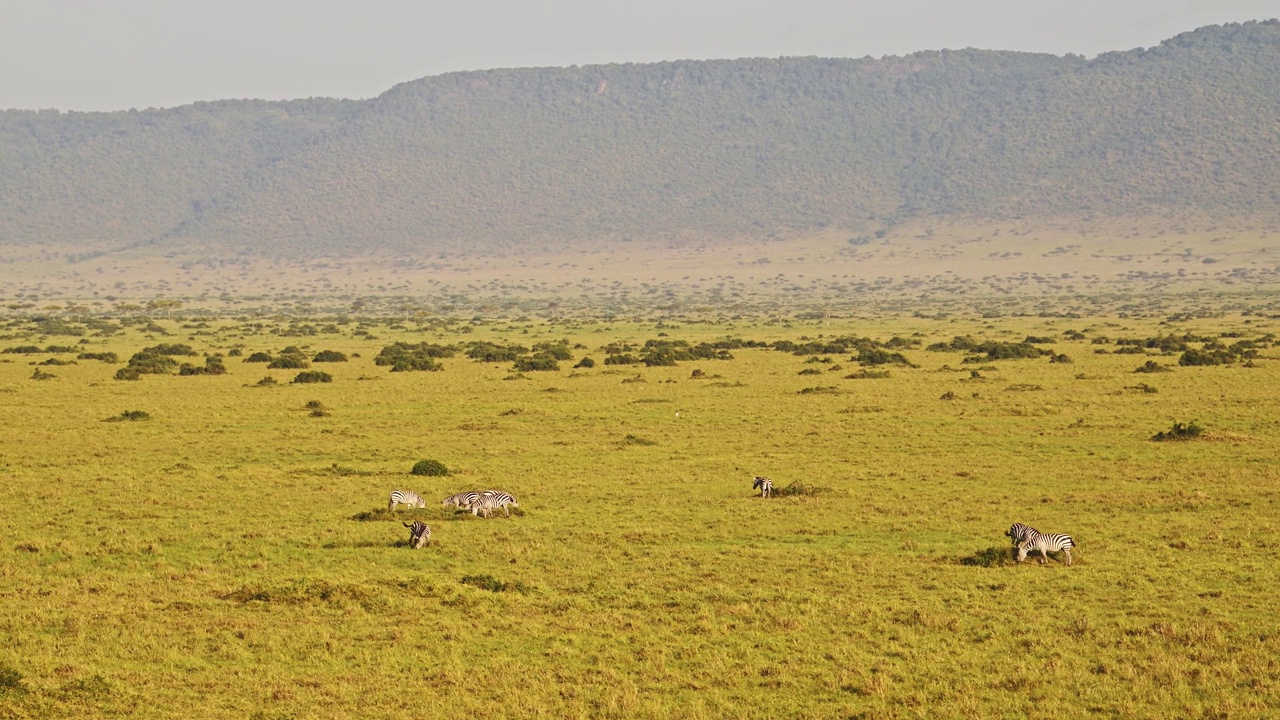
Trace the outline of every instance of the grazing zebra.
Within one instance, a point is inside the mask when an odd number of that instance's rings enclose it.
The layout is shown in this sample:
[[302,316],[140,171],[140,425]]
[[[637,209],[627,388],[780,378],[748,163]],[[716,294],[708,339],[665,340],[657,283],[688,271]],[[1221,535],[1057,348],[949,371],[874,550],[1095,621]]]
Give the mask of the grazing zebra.
[[509,507],[519,507],[514,497],[507,493],[495,490],[487,490],[479,495],[470,505],[473,515],[479,515],[482,511],[487,519],[492,511],[501,508],[507,517],[510,517]]
[[1034,532],[1034,529],[1022,523],[1014,523],[1004,535],[1011,537],[1012,545],[1016,546],[1026,539],[1030,532]]
[[421,521],[416,521],[411,525],[407,523],[401,523],[405,527],[410,528],[410,547],[414,549],[418,549],[429,543],[431,535],[431,528]]
[[468,508],[481,494],[477,491],[469,491],[452,495],[445,498],[442,502],[442,507]]
[[759,476],[755,476],[752,488],[754,490],[758,488],[761,492],[761,497],[770,497],[773,489],[773,482],[770,478]]
[[1071,567],[1072,561],[1070,548],[1074,547],[1074,540],[1067,534],[1044,534],[1028,528],[1027,537],[1018,546],[1018,553],[1017,558],[1018,562],[1023,562],[1028,553],[1032,551],[1039,551],[1042,557],[1040,563],[1044,564],[1048,559],[1047,552],[1054,551],[1060,551],[1064,553],[1067,565]]
[[425,502],[420,495],[415,492],[406,490],[395,490],[390,493],[389,499],[388,510],[392,511],[400,504],[410,507],[425,508]]

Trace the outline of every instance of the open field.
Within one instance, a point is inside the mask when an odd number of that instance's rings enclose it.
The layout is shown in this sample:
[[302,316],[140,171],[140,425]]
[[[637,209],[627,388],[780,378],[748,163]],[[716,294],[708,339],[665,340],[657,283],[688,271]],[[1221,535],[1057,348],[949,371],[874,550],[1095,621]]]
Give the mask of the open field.
[[70,248],[54,244],[7,248],[0,262],[0,287],[37,308],[70,297],[97,311],[156,298],[189,298],[193,304],[238,313],[257,307],[289,313],[321,298],[337,308],[392,298],[397,305],[448,315],[459,305],[480,305],[485,315],[519,306],[556,304],[565,311],[643,313],[656,307],[666,313],[712,307],[727,314],[763,315],[782,303],[848,315],[878,305],[936,311],[953,304],[1031,295],[1058,312],[1106,313],[1093,299],[1128,292],[1148,308],[1153,297],[1200,292],[1275,292],[1280,289],[1280,221],[1273,217],[1247,222],[1199,219],[1190,214],[1110,220],[919,221],[875,230],[848,230],[726,241],[650,238],[572,247],[534,247],[508,254],[443,252],[296,260],[249,255],[229,256],[202,248]]
[[[0,717],[293,718],[377,717],[858,718],[1250,718],[1280,715],[1280,568],[1280,316],[1271,295],[1204,306],[1194,297],[1083,316],[963,312],[945,303],[837,317],[644,318],[360,316],[154,314],[148,318],[9,315],[0,327],[0,350],[33,346],[41,352],[0,354],[0,503],[5,509],[0,574]],[[220,354],[226,374],[113,379],[136,352],[163,344],[190,345],[194,368]],[[1075,565],[1012,562],[1004,532],[1016,520],[1076,538]],[[574,357],[552,371],[516,371],[511,360],[476,362],[463,354],[472,342],[566,347]],[[649,340],[721,343],[732,359],[679,360],[674,366],[605,365],[609,353],[640,355]],[[459,347],[438,372],[394,372],[374,359],[396,341]],[[438,507],[446,494],[493,486],[520,500],[512,517],[475,518]],[[348,362],[310,363],[333,382],[292,384],[299,371],[245,361],[256,351],[278,356],[288,346],[346,354]],[[963,336],[1047,351],[1038,357],[968,361],[975,351],[925,349]],[[1194,351],[1222,345],[1230,364],[1179,366],[1183,350],[1144,346],[1170,336]],[[422,492],[428,508],[385,513],[387,494],[398,487]],[[401,523],[417,518],[433,527],[432,545],[414,552]],[[766,500],[750,492],[754,474],[799,492]],[[1150,439],[1181,424],[1203,427],[1199,438],[1162,443]],[[792,352],[778,342],[832,344],[851,336],[876,342]],[[443,461],[449,477],[409,475],[420,459]],[[116,361],[78,358],[81,353],[115,353]],[[1135,373],[1149,361],[1168,372]]]

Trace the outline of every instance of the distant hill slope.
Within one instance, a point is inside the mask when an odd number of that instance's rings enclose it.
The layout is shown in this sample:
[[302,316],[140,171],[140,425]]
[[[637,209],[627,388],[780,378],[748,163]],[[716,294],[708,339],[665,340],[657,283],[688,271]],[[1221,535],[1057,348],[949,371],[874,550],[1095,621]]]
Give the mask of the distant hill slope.
[[1151,48],[1085,58],[971,50],[916,53],[907,57],[853,60],[801,58],[656,63],[458,73],[408,82],[368,101],[223,102],[144,112],[92,114],[0,113],[0,243],[96,241],[113,245],[194,241],[213,248],[305,257],[386,249],[398,251],[514,250],[532,243],[598,243],[633,237],[740,237],[830,228],[870,228],[919,216],[1130,215],[1180,207],[1214,215],[1275,216],[1280,209],[1280,21],[1196,29]]

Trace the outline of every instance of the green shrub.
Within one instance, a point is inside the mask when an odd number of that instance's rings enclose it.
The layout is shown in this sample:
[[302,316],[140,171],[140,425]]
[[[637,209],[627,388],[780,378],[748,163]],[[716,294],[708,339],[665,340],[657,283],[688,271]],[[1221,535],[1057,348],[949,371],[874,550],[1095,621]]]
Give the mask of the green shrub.
[[332,376],[327,373],[320,371],[306,371],[296,375],[292,382],[296,384],[321,383],[332,383]]
[[1235,363],[1236,357],[1225,348],[1206,348],[1200,350],[1194,349],[1188,349],[1179,357],[1179,366],[1210,366]]
[[141,374],[136,368],[128,367],[120,368],[115,374],[114,378],[118,380],[140,380]]
[[324,350],[316,354],[311,360],[316,363],[325,362],[348,362],[348,357],[341,352],[330,350]]
[[449,475],[449,471],[443,463],[437,460],[431,459],[424,459],[415,463],[410,472],[412,475],[423,476],[440,477]]
[[243,362],[248,363],[270,363],[275,359],[268,353],[260,351],[252,353],[249,357],[245,358]]
[[282,354],[267,365],[268,369],[305,369],[310,367],[310,364],[304,356],[291,354],[286,355]]
[[96,360],[110,364],[114,364],[119,362],[119,356],[114,352],[102,352],[98,353],[86,352],[78,354],[77,359],[92,360]]
[[790,496],[797,497],[814,497],[832,492],[830,488],[827,488],[804,483],[800,481],[795,481],[780,489],[775,490],[773,494],[776,496],[786,497]]
[[1184,425],[1183,423],[1174,423],[1169,431],[1161,431],[1151,437],[1152,441],[1172,441],[1189,440],[1198,437],[1204,433],[1203,428],[1193,421]]
[[555,371],[559,369],[558,362],[556,358],[549,355],[535,355],[530,357],[517,358],[514,363],[513,370],[517,372],[544,371]]
[[1148,360],[1145,364],[1137,368],[1134,372],[1137,373],[1152,373],[1171,372],[1170,368],[1159,364],[1153,360]]
[[572,367],[577,368],[582,368],[587,369],[595,367],[595,361],[588,357],[584,357],[577,363]]

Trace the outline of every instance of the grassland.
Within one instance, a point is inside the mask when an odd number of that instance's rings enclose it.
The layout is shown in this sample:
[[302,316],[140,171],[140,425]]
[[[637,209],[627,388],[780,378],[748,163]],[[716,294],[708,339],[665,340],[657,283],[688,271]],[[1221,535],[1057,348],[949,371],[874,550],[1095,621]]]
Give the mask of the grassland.
[[[476,319],[470,322],[382,318],[162,317],[59,337],[23,315],[7,319],[0,347],[74,345],[77,352],[116,352],[120,363],[81,359],[70,353],[0,354],[0,503],[5,509],[0,576],[0,717],[293,718],[380,717],[848,718],[1264,717],[1280,714],[1280,623],[1275,610],[1280,532],[1280,315],[1227,309],[1221,312],[1073,317],[886,312],[860,318],[725,320]],[[800,355],[760,346],[732,349],[732,359],[685,361],[669,367],[603,365],[607,344],[653,340],[799,342],[848,336],[919,341],[898,351],[913,364],[862,368],[849,352]],[[515,373],[511,363],[446,358],[442,372],[391,372],[373,360],[391,342],[462,344],[475,340],[528,345],[566,339],[574,353],[557,371]],[[1220,366],[1186,367],[1156,349],[1122,354],[1116,340],[1185,335],[1258,345],[1257,357]],[[224,357],[226,375],[113,377],[132,353],[165,342]],[[1076,537],[1075,566],[1011,562],[1003,532],[1015,520]],[[966,354],[923,349],[962,335],[999,341],[1052,338],[1040,347],[1068,357],[964,362]],[[314,364],[332,383],[291,384],[296,372],[243,361],[290,345],[346,353],[349,362]],[[520,512],[486,520],[442,510],[433,501],[458,490],[499,486],[519,498]],[[426,510],[378,512],[398,486],[422,492]],[[807,491],[766,501],[750,493],[752,475]],[[401,523],[417,517],[433,526],[433,544],[413,552]],[[1193,421],[1206,433],[1186,442],[1152,442],[1153,434]],[[414,462],[430,458],[448,465],[450,477],[410,476]],[[1171,371],[1135,374],[1148,359]]]

